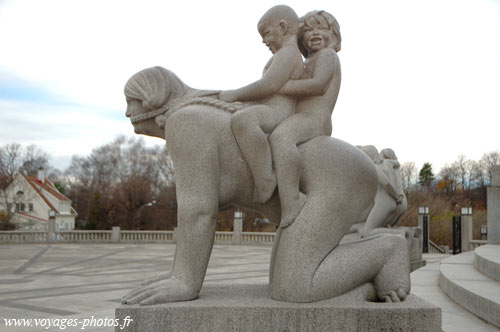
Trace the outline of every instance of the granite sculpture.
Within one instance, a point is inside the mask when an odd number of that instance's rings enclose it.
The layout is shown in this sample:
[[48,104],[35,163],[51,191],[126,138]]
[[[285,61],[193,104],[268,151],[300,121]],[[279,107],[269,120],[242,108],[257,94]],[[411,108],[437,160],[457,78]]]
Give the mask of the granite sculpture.
[[[201,289],[213,245],[218,211],[236,205],[259,211],[275,223],[284,226],[278,228],[272,254],[270,270],[271,296],[277,300],[292,302],[311,302],[334,297],[372,281],[380,301],[397,302],[405,299],[410,289],[408,250],[404,238],[393,235],[380,235],[354,243],[338,244],[353,224],[373,205],[379,184],[376,167],[364,153],[350,144],[329,136],[331,130],[330,115],[335,104],[340,84],[340,66],[336,53],[340,48],[340,33],[336,37],[329,13],[316,21],[318,11],[307,15],[299,21],[298,44],[306,58],[303,76],[295,80],[296,62],[289,63],[288,72],[275,81],[270,68],[283,66],[277,57],[284,54],[296,59],[295,43],[285,44],[286,36],[294,36],[293,10],[285,5],[270,8],[257,27],[273,53],[261,80],[241,89],[223,92],[197,90],[186,85],[172,72],[161,67],[148,68],[132,76],[126,85],[127,111],[136,133],[165,138],[175,168],[178,208],[177,246],[172,271],[149,280],[125,296],[122,303],[147,305],[195,299]],[[278,175],[278,190],[270,189],[269,199],[259,192],[257,175],[248,160],[253,154],[240,147],[240,140],[253,134],[239,134],[238,112],[244,120],[252,117],[252,110],[280,111],[291,115],[276,123],[276,129],[266,128],[266,123],[252,122],[251,127],[260,135],[270,134],[272,156]],[[290,175],[290,185],[299,190],[299,204],[289,219],[282,220],[283,197],[297,195],[282,191],[288,178],[280,179],[279,158],[294,160],[294,176]],[[277,87],[270,94],[248,91],[267,83]],[[295,114],[288,108],[289,97],[297,98]],[[273,145],[273,135],[287,142]],[[289,148],[290,157],[276,156]],[[302,134],[290,134],[295,130]]]
[[377,193],[375,197],[374,204],[366,218],[363,216],[360,223],[353,226],[350,231],[358,231],[361,237],[367,237],[375,234],[386,233],[403,234],[406,232],[402,229],[388,229],[395,225],[401,217],[407,210],[407,200],[405,195],[401,178],[400,165],[393,150],[389,148],[384,149],[379,153],[377,149],[371,145],[359,146],[357,147],[366,154],[373,162],[377,170],[377,174],[379,182]]

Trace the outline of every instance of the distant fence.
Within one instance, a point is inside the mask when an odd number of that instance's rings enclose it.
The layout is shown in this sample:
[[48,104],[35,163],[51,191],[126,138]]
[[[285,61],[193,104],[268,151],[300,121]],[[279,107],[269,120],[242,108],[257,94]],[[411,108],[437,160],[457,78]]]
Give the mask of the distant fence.
[[[46,232],[32,231],[0,231],[0,243],[41,243],[46,242],[69,243],[175,243],[175,231],[146,231],[122,230],[118,227],[113,227],[113,230],[84,230],[58,231],[50,235]],[[215,237],[215,244],[267,245],[271,246],[274,242],[275,236],[275,232],[242,232],[238,235],[233,232],[216,232]],[[469,248],[464,248],[464,251],[473,250],[479,246],[487,244],[487,241],[481,240],[469,240]],[[429,251],[432,253],[447,253],[444,248],[435,244],[429,240]]]
[[[4,231],[0,232],[0,243],[40,243],[44,242],[59,243],[175,243],[175,231],[140,231],[122,230],[118,227],[113,227],[113,230],[84,230],[58,231],[52,234],[46,232],[24,231]],[[233,232],[215,232],[215,244],[234,244],[257,245],[272,245],[276,234],[272,232],[241,232],[239,236],[235,236]]]
[[469,250],[471,251],[475,250],[475,248],[479,247],[488,243],[488,241],[484,240],[470,240],[469,243]]

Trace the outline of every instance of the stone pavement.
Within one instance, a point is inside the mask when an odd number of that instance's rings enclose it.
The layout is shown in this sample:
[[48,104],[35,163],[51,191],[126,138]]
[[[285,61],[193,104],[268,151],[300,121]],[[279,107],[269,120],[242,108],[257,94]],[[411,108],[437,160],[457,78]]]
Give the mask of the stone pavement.
[[[114,316],[114,310],[125,293],[134,288],[144,279],[169,270],[173,261],[175,245],[163,244],[34,244],[30,245],[0,245],[0,331],[24,332],[29,331],[63,331],[60,327],[34,327],[35,323],[34,319],[43,319],[37,323],[47,323],[47,318],[60,320],[51,322],[61,324],[63,319],[70,320],[78,326],[65,328],[64,331],[93,331],[91,332],[114,331],[114,327],[103,327],[102,324],[110,324]],[[226,245],[216,245],[213,250],[205,282],[235,284],[265,283],[268,279],[270,247]],[[427,266],[412,273],[412,292],[443,308],[443,330],[448,331],[498,331],[492,327],[456,305],[443,294],[437,285],[438,267],[439,261],[447,255],[430,255],[424,258],[428,260]],[[7,327],[4,320],[9,318],[32,319],[31,323],[33,327]],[[83,324],[100,325],[102,326],[87,326],[82,330]]]

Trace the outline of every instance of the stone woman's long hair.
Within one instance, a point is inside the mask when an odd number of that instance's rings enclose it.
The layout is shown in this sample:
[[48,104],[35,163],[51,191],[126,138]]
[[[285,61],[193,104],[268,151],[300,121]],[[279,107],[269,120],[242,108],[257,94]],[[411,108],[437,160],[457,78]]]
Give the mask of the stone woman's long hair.
[[157,109],[163,106],[171,99],[180,97],[184,95],[188,88],[174,73],[162,67],[157,66],[142,70],[131,77],[127,82],[124,89],[125,96],[129,98],[141,100],[145,109],[149,111]]

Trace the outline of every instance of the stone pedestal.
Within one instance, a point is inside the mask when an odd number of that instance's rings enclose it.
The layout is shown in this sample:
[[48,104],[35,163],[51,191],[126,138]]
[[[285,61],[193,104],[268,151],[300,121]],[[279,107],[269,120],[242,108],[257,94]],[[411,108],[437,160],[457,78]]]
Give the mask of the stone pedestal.
[[210,285],[203,288],[197,300],[152,306],[122,306],[116,309],[116,318],[123,322],[127,316],[133,321],[121,331],[118,326],[114,331],[135,332],[155,332],[159,331],[172,332],[197,332],[201,331],[226,332],[244,332],[299,331],[303,332],[340,331],[441,331],[441,309],[411,294],[406,301],[399,303],[390,303],[368,302],[367,298],[373,297],[374,291],[372,284],[366,284],[348,293],[332,299],[316,302],[299,304],[275,301],[270,298],[270,289],[268,285]]
[[56,242],[56,222],[54,217],[49,217],[48,221],[47,236],[47,241],[50,243]]
[[487,220],[488,232],[487,236],[488,244],[500,244],[500,165],[498,165],[493,167],[492,172],[492,177],[491,186],[487,190]]
[[113,226],[112,229],[112,235],[111,240],[113,243],[117,243],[120,242],[120,227],[118,226]]
[[238,212],[235,212],[233,224],[233,229],[232,244],[234,244],[238,245],[242,243],[242,234],[243,216],[242,212],[236,211]]
[[470,247],[470,242],[473,238],[473,230],[472,219],[472,215],[462,215],[461,218],[461,234],[462,252],[466,252],[471,250]]

